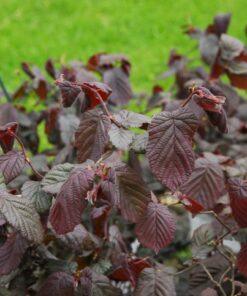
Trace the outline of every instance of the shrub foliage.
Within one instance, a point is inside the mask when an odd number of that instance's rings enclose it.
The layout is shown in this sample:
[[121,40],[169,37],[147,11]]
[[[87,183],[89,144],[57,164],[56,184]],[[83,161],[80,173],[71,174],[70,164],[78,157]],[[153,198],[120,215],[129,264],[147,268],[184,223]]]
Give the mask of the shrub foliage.
[[[78,62],[60,66],[52,60],[46,61],[45,68],[50,77],[45,77],[40,70],[26,62],[22,63],[22,68],[28,77],[13,94],[9,94],[2,83],[3,93],[8,101],[0,106],[0,143],[2,150],[0,163],[0,294],[7,295],[149,295],[205,295],[246,295],[247,255],[245,228],[247,224],[247,103],[241,95],[247,88],[247,52],[242,42],[226,34],[231,15],[217,15],[205,31],[186,25],[184,32],[198,41],[198,46],[204,66],[192,67],[190,61],[184,56],[172,50],[168,62],[168,70],[160,77],[174,76],[174,83],[169,91],[156,84],[151,95],[134,94],[130,82],[131,63],[124,55],[100,53],[93,55],[86,64]],[[173,253],[189,247],[191,251],[191,258],[186,262],[181,259],[172,270],[169,263]],[[185,225],[188,217],[210,217],[194,229],[190,238]],[[45,135],[37,131],[43,123],[50,146],[39,149],[39,139]],[[38,98],[35,110],[26,107],[25,100],[34,94]],[[130,112],[130,104],[143,112]]]

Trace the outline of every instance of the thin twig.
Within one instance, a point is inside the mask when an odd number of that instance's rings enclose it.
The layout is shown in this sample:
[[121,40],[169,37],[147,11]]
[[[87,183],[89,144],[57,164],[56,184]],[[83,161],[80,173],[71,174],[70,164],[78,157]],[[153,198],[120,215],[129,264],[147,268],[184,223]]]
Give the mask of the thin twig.
[[221,255],[229,261],[230,265],[231,275],[231,279],[228,280],[231,282],[232,288],[231,296],[234,296],[235,292],[235,285],[234,281],[235,275],[235,263],[236,259],[235,255],[229,250],[225,250],[228,251],[231,256],[227,256],[218,246],[217,249]]
[[43,177],[44,176],[40,174],[33,166],[30,159],[29,158],[26,153],[26,151],[24,145],[21,140],[16,134],[11,131],[9,131],[15,138],[21,147],[23,153],[25,158],[25,160],[29,165],[33,172],[34,172],[36,176],[42,179]]
[[232,287],[231,296],[234,296],[235,292],[235,280],[234,282],[235,276],[235,265],[236,264],[232,263],[231,279]]
[[186,100],[181,104],[181,107],[185,107],[191,99],[193,95],[193,92],[191,93],[190,94]]
[[96,92],[96,96],[97,96],[106,114],[109,118],[115,125],[119,127],[123,127],[114,117],[110,112],[107,107],[107,106],[100,95]]
[[166,274],[173,276],[177,276],[191,270],[193,268],[200,263],[198,262],[194,262],[193,264],[177,272],[173,273],[174,272],[165,271]]
[[230,234],[232,231],[232,230],[219,216],[213,211],[205,211],[198,214],[210,214],[214,216],[222,226],[224,226],[228,231]]
[[217,243],[222,241],[226,236],[232,233],[232,231],[229,231],[229,230],[223,234],[217,239]]
[[219,284],[221,284],[227,274],[231,269],[231,266],[229,266],[224,272],[221,277],[219,281]]
[[11,97],[8,92],[4,84],[2,79],[1,78],[0,76],[0,87],[1,87],[4,94],[8,102],[11,102],[12,101]]
[[227,295],[221,285],[215,280],[214,279],[209,271],[205,265],[201,262],[199,263],[207,275],[211,282],[219,288],[223,296],[227,296]]
[[231,257],[227,256],[217,245],[216,247],[217,251],[232,265],[233,262]]
[[234,296],[235,292],[235,285],[234,281],[235,275],[235,263],[234,263],[236,259],[233,254],[229,251],[229,252],[231,256],[226,255],[217,245],[216,248],[221,255],[230,263],[230,266],[228,268],[222,275],[219,283],[221,284],[226,274],[230,271],[231,271],[231,279],[227,279],[231,282],[232,288],[231,295],[229,296]]

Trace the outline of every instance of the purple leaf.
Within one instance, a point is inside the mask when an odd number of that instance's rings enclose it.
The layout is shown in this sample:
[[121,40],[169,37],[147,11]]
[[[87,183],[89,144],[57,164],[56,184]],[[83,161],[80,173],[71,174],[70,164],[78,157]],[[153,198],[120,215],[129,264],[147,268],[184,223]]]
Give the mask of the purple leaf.
[[243,274],[246,278],[247,276],[247,244],[243,244],[242,246],[241,244],[241,249],[237,257],[237,267],[241,274]]
[[205,209],[213,209],[216,204],[219,197],[223,194],[224,186],[224,177],[223,172],[219,164],[210,161],[204,158],[198,158],[195,163],[195,168],[190,177],[185,183],[183,183],[179,190],[183,193],[192,198],[196,199],[199,203],[203,205]]
[[55,272],[48,277],[43,284],[37,295],[40,296],[74,296],[75,284],[74,277],[64,272]]
[[175,285],[174,287],[173,279],[172,277],[168,275],[163,265],[158,265],[152,268],[144,268],[140,275],[137,284],[137,286],[133,294],[135,296],[169,296],[176,296]]
[[16,122],[11,122],[3,126],[0,126],[0,144],[4,153],[6,153],[12,150],[14,143],[15,138],[13,134],[16,134],[18,129],[18,123]]
[[176,190],[179,185],[187,180],[192,172],[194,167],[195,156],[192,147],[192,140],[198,125],[198,121],[195,115],[184,108],[179,108],[178,110],[171,112],[162,112],[153,117],[148,131],[149,133],[149,139],[147,147],[147,155],[149,162],[152,171],[159,180],[169,188],[174,191]]
[[93,159],[91,160],[97,161],[101,156],[104,152],[105,148],[109,141],[108,131],[109,131],[111,124],[110,119],[105,115],[104,115],[102,111],[97,109],[93,109],[93,110],[85,112],[82,116],[80,124],[75,134],[75,145],[77,149],[78,153],[77,157],[79,162],[83,162],[88,159]]
[[73,231],[74,227],[81,222],[81,215],[83,210],[87,204],[86,199],[88,191],[92,189],[93,185],[94,172],[92,169],[84,168],[77,168],[72,171],[69,176],[68,180],[63,184],[59,193],[58,193],[56,201],[50,212],[49,220],[57,234],[64,234]]
[[220,113],[213,112],[207,111],[206,112],[208,116],[210,122],[215,126],[216,126],[221,133],[226,133],[228,132],[227,121],[227,116],[225,111],[224,108],[222,108]]
[[62,97],[62,103],[65,108],[69,107],[74,103],[81,91],[81,88],[78,86],[72,84],[71,82],[67,81],[61,81],[57,80],[56,83],[60,89]]
[[141,243],[145,247],[153,249],[157,253],[163,248],[170,244],[174,237],[175,229],[175,220],[173,216],[169,211],[167,207],[161,204],[150,202],[147,209],[146,214],[137,222],[135,230],[138,239]]
[[14,179],[20,174],[24,167],[26,162],[23,152],[15,151],[9,151],[9,152],[5,154],[0,156],[0,171],[3,175],[6,183],[8,183]]
[[112,104],[117,105],[122,105],[127,104],[129,100],[133,97],[133,94],[129,80],[128,74],[121,68],[113,68],[105,71],[103,75],[103,81],[108,85],[109,85],[112,90],[112,94],[110,95],[109,100]]
[[229,179],[228,182],[228,190],[230,198],[230,204],[232,211],[234,217],[240,227],[247,227],[247,214],[246,216],[247,210],[247,180],[243,180],[236,178],[234,179]]
[[23,256],[28,246],[27,242],[20,234],[16,233],[10,233],[8,237],[4,244],[0,247],[0,276],[5,275],[16,269],[20,263]]
[[137,222],[144,214],[147,208],[148,203],[151,201],[151,195],[150,191],[147,186],[144,182],[135,171],[126,165],[120,165],[115,168],[116,178],[116,185],[118,190],[120,206],[121,213],[124,218],[132,222]]

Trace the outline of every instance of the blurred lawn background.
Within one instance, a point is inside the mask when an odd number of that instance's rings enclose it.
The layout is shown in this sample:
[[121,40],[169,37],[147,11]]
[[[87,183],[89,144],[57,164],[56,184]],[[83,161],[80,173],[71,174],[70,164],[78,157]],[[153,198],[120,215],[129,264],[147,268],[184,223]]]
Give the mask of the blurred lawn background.
[[0,0],[0,73],[10,91],[22,80],[18,70],[22,61],[27,61],[42,67],[46,59],[50,57],[58,60],[67,61],[77,59],[85,61],[94,53],[100,52],[125,53],[131,60],[133,65],[131,78],[135,90],[150,90],[158,74],[164,71],[166,62],[170,49],[177,48],[179,52],[193,54],[192,50],[194,43],[190,41],[189,37],[182,34],[181,26],[189,23],[204,28],[212,21],[214,15],[218,13],[231,12],[232,18],[229,33],[239,38],[245,42],[246,10],[246,0],[210,0],[206,1],[190,0],[48,0]]

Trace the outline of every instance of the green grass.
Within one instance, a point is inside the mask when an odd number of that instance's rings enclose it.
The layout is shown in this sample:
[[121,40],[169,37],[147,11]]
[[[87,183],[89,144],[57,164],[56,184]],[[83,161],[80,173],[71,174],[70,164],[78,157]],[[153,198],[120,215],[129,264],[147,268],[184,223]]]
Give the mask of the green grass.
[[190,53],[193,46],[188,37],[182,34],[181,26],[188,23],[204,27],[210,22],[215,14],[221,12],[231,12],[233,16],[229,33],[245,41],[244,29],[246,24],[246,0],[213,0],[209,1],[187,0],[110,0],[45,0],[41,1],[29,0],[22,1],[18,0],[1,0],[0,13],[0,55],[1,59],[0,72],[7,86],[11,89],[21,80],[19,72],[19,64],[23,61],[28,61],[42,66],[45,60],[49,57],[66,61],[77,59],[87,60],[90,55],[99,51],[124,53],[133,61],[132,80],[135,90],[150,90],[156,78],[165,68],[165,63],[171,48],[178,48],[181,53]]

